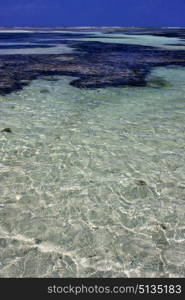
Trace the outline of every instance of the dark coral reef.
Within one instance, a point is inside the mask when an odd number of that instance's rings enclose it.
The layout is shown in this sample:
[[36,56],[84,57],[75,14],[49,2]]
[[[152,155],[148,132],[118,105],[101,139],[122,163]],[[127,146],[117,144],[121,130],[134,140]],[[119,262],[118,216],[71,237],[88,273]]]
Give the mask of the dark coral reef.
[[88,41],[90,42],[70,40],[66,42],[75,50],[71,54],[24,55],[20,54],[14,55],[0,55],[0,94],[2,95],[19,89],[28,84],[30,80],[36,79],[40,76],[57,75],[64,75],[77,77],[77,79],[72,81],[71,85],[80,88],[94,88],[110,86],[122,86],[126,85],[133,86],[146,86],[146,77],[153,68],[161,66],[168,66],[172,65],[185,66],[185,51],[181,50],[169,50],[148,46],[99,42]]

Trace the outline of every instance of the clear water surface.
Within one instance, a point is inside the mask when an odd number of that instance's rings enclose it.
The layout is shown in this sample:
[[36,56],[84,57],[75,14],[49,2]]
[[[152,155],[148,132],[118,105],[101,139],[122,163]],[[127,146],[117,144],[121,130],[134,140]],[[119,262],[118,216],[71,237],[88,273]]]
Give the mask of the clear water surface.
[[[78,89],[68,84],[73,78],[62,76],[57,76],[58,81],[52,81],[45,77],[33,81],[22,90],[0,97],[0,129],[11,127],[13,134],[0,132],[0,277],[185,277],[185,271],[185,106],[185,69],[176,67],[156,68],[148,78],[148,87],[140,87],[109,88],[89,90]],[[165,84],[162,88],[157,85],[157,79],[164,80]]]

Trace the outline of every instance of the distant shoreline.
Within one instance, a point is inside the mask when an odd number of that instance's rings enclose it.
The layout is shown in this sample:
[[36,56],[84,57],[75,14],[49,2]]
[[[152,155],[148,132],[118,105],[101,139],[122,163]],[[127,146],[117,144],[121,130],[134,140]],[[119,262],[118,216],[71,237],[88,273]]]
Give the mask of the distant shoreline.
[[0,27],[0,32],[15,32],[19,33],[24,32],[45,32],[49,31],[54,32],[69,31],[73,30],[74,31],[83,31],[88,32],[93,30],[94,31],[102,31],[104,32],[112,30],[116,32],[123,31],[134,30],[138,31],[145,30],[159,30],[163,29],[174,30],[184,30],[185,28],[185,27],[138,27],[132,26],[128,27],[110,26],[87,26],[81,27],[83,26],[71,27],[2,27],[4,26]]

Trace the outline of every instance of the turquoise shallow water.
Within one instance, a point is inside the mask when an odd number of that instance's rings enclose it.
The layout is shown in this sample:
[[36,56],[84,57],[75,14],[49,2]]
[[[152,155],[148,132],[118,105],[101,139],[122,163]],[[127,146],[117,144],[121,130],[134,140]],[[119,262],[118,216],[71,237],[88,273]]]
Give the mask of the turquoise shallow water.
[[[68,84],[73,78],[62,76],[57,76],[58,81],[50,81],[47,77],[36,80],[22,90],[0,98],[0,130],[9,126],[14,133],[0,133],[0,246],[0,277],[185,277],[185,218],[184,214],[185,198],[185,166],[184,162],[185,146],[185,70],[181,68],[156,68],[148,78],[148,86],[140,88],[127,87],[121,88],[109,88],[89,90],[78,89]],[[163,87],[159,87],[159,79],[164,81]]]

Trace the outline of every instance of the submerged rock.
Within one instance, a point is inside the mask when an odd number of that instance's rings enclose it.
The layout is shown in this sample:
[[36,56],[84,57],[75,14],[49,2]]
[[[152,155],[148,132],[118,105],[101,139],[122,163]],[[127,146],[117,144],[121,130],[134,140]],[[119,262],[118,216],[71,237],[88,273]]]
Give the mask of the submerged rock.
[[142,186],[146,186],[148,184],[143,180],[137,180],[137,183],[136,181],[137,185]]
[[167,230],[167,228],[166,224],[162,223],[161,222],[160,226],[163,230]]
[[40,93],[46,94],[44,93],[48,93],[51,92],[47,89],[42,89],[41,88]]
[[1,132],[12,133],[12,129],[10,128],[3,128],[5,129],[1,130]]

